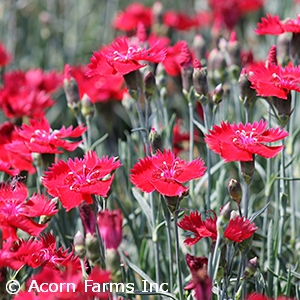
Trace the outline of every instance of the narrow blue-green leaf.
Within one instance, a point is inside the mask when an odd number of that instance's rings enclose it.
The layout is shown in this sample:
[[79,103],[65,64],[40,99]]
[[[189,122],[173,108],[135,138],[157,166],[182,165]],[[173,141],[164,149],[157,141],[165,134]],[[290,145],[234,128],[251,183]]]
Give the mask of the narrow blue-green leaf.
[[153,227],[152,211],[151,208],[147,201],[140,193],[137,188],[133,187],[132,186],[132,191],[133,195],[138,202],[145,215],[146,216],[151,227],[152,229]]

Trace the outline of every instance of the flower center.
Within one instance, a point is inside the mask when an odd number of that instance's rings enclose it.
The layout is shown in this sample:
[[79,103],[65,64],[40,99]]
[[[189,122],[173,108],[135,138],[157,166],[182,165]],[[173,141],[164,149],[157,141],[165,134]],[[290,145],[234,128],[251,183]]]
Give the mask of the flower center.
[[132,56],[135,54],[140,52],[141,50],[141,48],[134,49],[136,48],[133,47],[129,47],[126,53],[124,50],[123,52],[115,51],[113,53],[113,60],[116,61],[127,61],[133,58]]
[[82,169],[78,171],[73,170],[69,172],[67,176],[64,180],[64,185],[69,185],[70,190],[77,191],[79,192],[81,187],[94,184],[102,178],[103,177],[99,178],[100,171],[99,170],[95,170],[95,167],[91,169],[86,167],[86,165],[83,165]]
[[177,164],[179,163],[176,159],[175,161],[172,165],[168,165],[165,160],[162,165],[158,166],[157,165],[157,170],[154,171],[152,175],[152,178],[155,179],[174,179],[182,173],[182,168]]
[[234,133],[236,133],[236,137],[233,138],[232,142],[236,145],[242,148],[244,148],[250,145],[253,145],[257,143],[257,140],[255,130],[257,129],[253,128],[252,127],[252,132],[250,132],[250,133],[243,130],[238,130]]

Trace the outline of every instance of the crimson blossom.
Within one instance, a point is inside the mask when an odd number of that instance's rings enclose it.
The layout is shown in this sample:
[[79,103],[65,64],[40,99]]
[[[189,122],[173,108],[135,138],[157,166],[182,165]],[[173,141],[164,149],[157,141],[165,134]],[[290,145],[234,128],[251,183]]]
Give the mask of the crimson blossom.
[[120,162],[113,157],[109,158],[105,156],[100,159],[94,151],[86,154],[84,157],[80,159],[76,157],[75,160],[70,159],[66,162],[61,160],[51,166],[48,171],[46,171],[42,179],[43,185],[48,189],[48,193],[53,196],[59,197],[64,208],[68,211],[77,206],[83,201],[85,201],[89,204],[93,203],[92,195],[97,195],[106,197],[110,189],[114,177],[113,173],[117,168],[121,166]]
[[3,235],[3,239],[12,238],[10,239],[17,240],[17,229],[20,229],[29,234],[37,237],[47,226],[47,224],[40,224],[33,220],[33,218],[43,216],[52,216],[57,213],[57,210],[54,203],[48,200],[44,195],[34,194],[27,201],[28,195],[28,191],[26,187],[23,183],[17,182],[16,184],[2,183],[0,185],[0,226]]
[[[118,37],[113,43],[108,46],[103,48],[96,52],[94,52],[92,57],[88,66],[89,70],[87,73],[87,76],[101,75],[113,75],[118,74],[123,76],[127,74],[142,68],[147,65],[145,61],[149,62],[158,63],[164,60],[166,55],[166,50],[161,48],[158,43],[148,49],[141,47],[139,43],[136,42],[125,37]],[[143,61],[143,63],[139,63],[139,61]]]
[[273,158],[282,150],[283,146],[267,146],[265,143],[275,142],[283,139],[288,136],[288,132],[277,127],[276,129],[272,128],[266,130],[267,122],[262,120],[259,122],[256,121],[252,124],[248,122],[245,126],[241,123],[237,124],[236,123],[232,124],[222,121],[220,126],[214,125],[213,130],[209,130],[210,134],[206,134],[205,141],[210,149],[221,156],[226,162],[237,161],[253,161],[253,155],[256,154],[266,158]]
[[0,67],[4,67],[9,64],[12,59],[11,55],[8,53],[3,43],[2,44],[0,40]]
[[76,127],[74,130],[72,126],[65,128],[65,126],[58,130],[52,130],[48,121],[46,118],[41,118],[40,120],[30,119],[30,125],[24,124],[20,127],[22,128],[15,127],[15,130],[18,136],[18,140],[12,141],[12,143],[5,145],[5,148],[13,152],[15,148],[16,149],[24,148],[24,152],[29,150],[32,153],[45,153],[54,154],[63,153],[62,148],[68,151],[73,151],[80,145],[82,141],[77,142],[73,142],[65,140],[67,138],[77,138],[81,136],[87,129],[87,127],[81,126]]
[[[202,239],[206,237],[210,237],[214,242],[217,238],[218,233],[217,230],[217,217],[215,211],[209,211],[214,215],[208,218],[204,221],[198,211],[194,211],[196,212],[191,212],[189,216],[185,215],[182,220],[178,222],[178,226],[183,229],[193,233],[194,237],[190,237],[186,238],[184,242],[186,246],[191,246],[195,244]],[[230,241],[240,243],[247,239],[251,237],[258,228],[256,227],[254,223],[251,223],[249,219],[245,219],[244,217],[236,216],[235,218],[231,218],[224,232],[224,237]]]
[[284,68],[280,66],[273,64],[269,64],[268,67],[263,65],[259,65],[250,70],[249,79],[252,85],[251,87],[256,90],[257,95],[265,97],[274,96],[286,100],[290,92],[290,91],[294,90],[300,93],[300,66],[295,67],[290,64]]
[[154,156],[141,159],[132,167],[130,178],[131,182],[143,191],[149,193],[153,192],[155,190],[161,194],[168,197],[181,196],[187,192],[188,188],[181,184],[203,176],[206,169],[204,166],[204,161],[199,158],[188,163],[175,156],[173,152],[165,150],[161,152],[158,150]]

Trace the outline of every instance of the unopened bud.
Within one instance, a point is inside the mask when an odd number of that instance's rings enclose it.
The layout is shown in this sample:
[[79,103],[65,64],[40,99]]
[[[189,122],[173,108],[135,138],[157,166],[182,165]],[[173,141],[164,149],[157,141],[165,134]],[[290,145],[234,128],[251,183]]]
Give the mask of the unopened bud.
[[137,98],[138,82],[137,71],[133,71],[129,73],[124,75],[123,76],[128,92],[133,99],[138,100]]
[[72,71],[69,65],[67,64],[65,65],[64,74],[64,89],[68,105],[68,106],[76,116],[79,112],[80,108],[80,100],[79,91],[78,87],[77,82],[73,76],[72,75]]
[[86,252],[86,257],[88,258],[92,265],[99,264],[101,260],[101,255],[100,251],[99,242],[96,233],[92,234],[87,232],[85,240]]
[[290,44],[290,54],[293,59],[299,61],[300,55],[299,46],[300,48],[300,35],[298,33],[294,33],[293,32],[292,37]]
[[289,92],[286,100],[281,99],[276,97],[272,97],[272,101],[277,110],[278,119],[278,123],[282,128],[285,127],[288,122],[293,111],[291,108],[291,93]]
[[241,49],[240,44],[237,38],[236,32],[234,31],[233,31],[230,36],[229,40],[227,44],[227,51],[229,55],[230,61],[230,66],[233,65],[235,65],[239,67],[241,66]]
[[155,93],[156,89],[156,81],[154,76],[152,72],[151,72],[145,77],[144,81],[145,93],[146,99],[148,99]]
[[230,215],[231,211],[230,202],[228,202],[221,210],[220,214],[217,219],[217,230],[219,235],[222,236],[223,236],[224,232],[228,225],[230,219]]
[[257,257],[253,257],[255,258],[250,259],[247,264],[243,275],[243,279],[248,279],[252,277],[254,275],[258,268],[258,264]]
[[271,65],[278,65],[277,56],[277,52],[276,45],[272,45],[268,53],[267,59],[266,59],[265,63],[265,67],[267,68]]
[[161,89],[162,87],[166,87],[167,83],[167,77],[165,69],[162,63],[160,63],[157,65],[156,72],[156,80],[158,88]]
[[220,84],[216,86],[214,90],[212,99],[215,105],[217,105],[223,100],[223,96],[224,92],[223,86],[220,82]]
[[91,100],[89,96],[86,94],[85,93],[81,100],[81,111],[82,115],[86,118],[90,118],[90,119],[94,116],[95,108],[94,110],[94,105]]
[[251,161],[240,161],[241,171],[241,173],[246,184],[249,185],[251,182],[254,174],[255,166],[255,156],[253,153],[253,160]]
[[289,33],[282,33],[284,34],[280,34],[277,38],[277,55],[279,63],[282,67],[284,67],[289,63],[290,59],[290,40]]
[[247,73],[246,69],[243,68],[240,74],[238,82],[240,95],[239,98],[240,100],[243,104],[246,109],[250,109],[253,105],[256,99],[256,97],[255,90],[251,88],[251,83],[249,80],[249,76]]
[[225,58],[223,53],[221,52],[223,51],[218,51],[215,56],[214,58],[213,65],[213,79],[216,85],[220,83],[224,83],[226,78],[227,68],[227,66]]
[[241,185],[237,180],[233,179],[231,179],[228,185],[228,191],[230,196],[233,200],[233,201],[237,203],[237,205],[240,205],[242,198],[242,189]]
[[163,151],[163,144],[161,136],[154,128],[152,128],[149,135],[149,139],[152,155],[155,155],[157,150]]
[[85,239],[83,234],[79,231],[78,231],[75,236],[74,239],[74,243],[75,253],[79,258],[83,259],[85,256],[86,252],[85,243]]
[[193,73],[193,80],[194,88],[196,92],[199,96],[208,94],[208,89],[207,72],[207,68],[202,66],[198,60],[196,60],[195,63],[195,67]]

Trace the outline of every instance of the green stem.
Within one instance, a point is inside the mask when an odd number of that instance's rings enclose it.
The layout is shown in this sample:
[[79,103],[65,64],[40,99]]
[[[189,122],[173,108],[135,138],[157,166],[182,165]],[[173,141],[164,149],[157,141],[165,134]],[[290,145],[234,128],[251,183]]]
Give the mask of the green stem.
[[178,222],[178,213],[177,208],[174,214],[174,218],[175,234],[175,244],[176,256],[177,274],[178,283],[179,295],[179,299],[182,300],[184,299],[183,294],[183,287],[181,270],[181,266],[180,261],[181,261],[180,257],[180,253],[179,238],[177,220]]
[[222,238],[221,238],[220,234],[218,234],[215,246],[214,248],[214,252],[211,265],[209,266],[208,271],[209,276],[212,280],[213,285],[216,277],[217,270],[219,266],[220,253],[219,249],[221,242]]
[[250,185],[245,182],[245,191],[244,206],[244,215],[246,219],[248,218],[248,214],[249,200],[249,187]]
[[[82,135],[82,136],[83,141],[84,149],[85,154],[88,150],[88,145],[86,133],[84,132]],[[83,124],[82,119],[80,114],[77,114],[76,117],[77,122],[79,126],[82,126]]]
[[87,149],[88,151],[91,147],[91,117],[88,115],[86,118],[86,122],[88,130],[87,131]]
[[173,251],[172,247],[171,228],[171,216],[169,210],[166,205],[165,200],[162,201],[164,202],[163,205],[166,222],[167,230],[167,240],[168,246],[169,262],[169,266],[170,284],[170,291],[172,294],[173,290],[174,283],[173,280],[174,276],[173,265]]
[[[194,121],[193,110],[193,105],[191,101],[190,100],[188,104],[189,110],[189,118],[190,116],[189,123],[190,136],[189,147],[189,159],[190,163],[193,159],[194,157],[194,126],[193,119]],[[190,197],[193,204],[194,196],[194,180],[192,180],[189,182],[190,186],[189,191]]]
[[156,213],[155,200],[153,196],[153,193],[150,193],[150,200],[152,213],[153,225],[152,239],[154,246],[154,253],[155,263],[156,279],[156,283],[160,284],[160,273],[159,254],[159,247],[157,233],[156,229],[157,223]]

